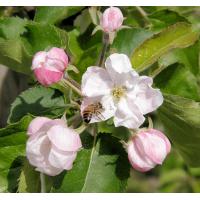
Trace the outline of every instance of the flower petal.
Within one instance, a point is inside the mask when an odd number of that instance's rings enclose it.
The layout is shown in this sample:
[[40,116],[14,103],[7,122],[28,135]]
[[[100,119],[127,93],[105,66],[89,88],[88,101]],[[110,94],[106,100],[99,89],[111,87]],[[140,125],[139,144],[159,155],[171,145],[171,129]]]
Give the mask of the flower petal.
[[52,85],[50,84],[57,83],[62,78],[63,74],[62,72],[58,72],[46,69],[45,67],[39,67],[41,68],[36,68],[34,71],[34,73],[39,83],[40,83],[45,86]]
[[130,99],[121,98],[117,106],[117,109],[114,118],[114,123],[116,127],[120,126],[124,126],[131,129],[135,129],[139,127],[144,121],[145,119],[142,114],[140,110],[138,109],[137,105],[135,105],[133,101],[129,100]]
[[135,143],[137,142],[133,141],[136,139],[134,137],[133,139],[128,145],[128,158],[130,162],[133,167],[134,168],[139,171],[141,172],[145,172],[150,170],[150,169],[154,168],[156,164],[150,161],[145,159],[145,156],[141,154],[137,147]]
[[46,174],[50,176],[55,176],[59,174],[64,170],[60,168],[60,169],[54,167],[50,165],[47,165],[42,167],[38,167],[37,166],[36,171],[38,171],[42,173]]
[[[49,141],[47,135],[44,134],[46,133],[38,132],[38,134],[36,135],[31,136],[28,140],[26,146],[26,155],[31,165],[38,167],[43,167],[43,163],[45,159],[45,155],[44,155],[50,148]],[[45,143],[45,151],[42,151],[41,148]]]
[[91,120],[89,123],[93,123],[97,122],[104,121],[114,116],[114,114],[116,110],[116,108],[113,101],[112,97],[110,95],[107,95],[103,96],[95,97],[93,98],[89,97],[85,97],[82,102],[81,107],[81,113],[82,117],[83,115],[84,110],[88,108],[89,105],[98,103],[98,102],[102,104],[102,110],[100,110],[98,115],[92,115]]
[[43,125],[51,121],[52,121],[52,120],[46,117],[35,117],[37,118],[33,119],[29,125],[27,133],[29,136],[37,133],[42,126],[45,126]]
[[135,143],[142,148],[140,148],[141,152],[142,150],[144,154],[155,163],[158,164],[162,164],[162,163],[166,156],[168,152],[167,151],[166,142],[164,138],[163,140],[163,136],[161,137],[160,138],[160,134],[154,134],[154,131],[150,131],[151,129],[147,131],[143,131],[138,134]]
[[136,104],[143,114],[144,115],[157,109],[163,102],[163,98],[162,94],[159,89],[153,89],[151,86],[153,82],[152,78],[145,76],[140,76],[138,82],[135,87],[128,95],[134,102]]
[[37,68],[43,67],[42,66],[42,65],[46,60],[47,52],[43,51],[40,51],[36,53],[33,59],[32,64],[32,68],[31,66],[32,70],[33,70]]
[[128,57],[124,54],[121,54],[115,53],[111,55],[106,59],[105,66],[107,70],[110,74],[111,76],[112,74],[112,72],[116,72],[120,74],[122,73],[126,73],[132,71],[132,66]]
[[48,64],[54,66],[60,71],[64,71],[67,66],[68,62],[68,57],[64,50],[60,48],[54,47],[52,48],[51,48],[47,54],[48,62]]
[[76,152],[64,152],[57,150],[55,149],[57,148],[51,148],[49,155],[49,159],[48,157],[49,162],[53,167],[69,170],[72,168],[73,163],[76,158],[77,154]]
[[135,83],[135,78],[139,76],[138,75],[133,69],[129,59],[125,54],[118,54],[117,53],[110,55],[106,60],[105,65],[106,69],[108,72],[111,78],[114,83],[114,85],[120,86],[124,86],[128,88],[132,87]]
[[94,97],[107,94],[109,93],[113,85],[108,73],[107,72],[105,69],[98,67],[89,67],[82,77],[82,82],[81,86],[82,94],[85,96],[90,97]]
[[59,150],[66,151],[78,151],[82,146],[79,134],[74,131],[73,129],[66,127],[66,128],[59,125],[56,125],[49,129],[49,130],[47,133],[48,137],[52,144],[56,146]]

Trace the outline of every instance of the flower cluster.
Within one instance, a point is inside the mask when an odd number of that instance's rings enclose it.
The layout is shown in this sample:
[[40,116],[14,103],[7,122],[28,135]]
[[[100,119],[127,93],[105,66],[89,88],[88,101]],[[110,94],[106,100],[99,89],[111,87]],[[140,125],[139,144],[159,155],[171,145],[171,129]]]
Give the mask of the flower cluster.
[[[115,53],[110,55],[105,62],[105,68],[97,66],[90,66],[82,76],[81,89],[82,100],[80,108],[80,112],[85,122],[90,123],[101,122],[113,117],[115,127],[123,126],[129,129],[134,134],[124,146],[128,154],[128,158],[132,166],[138,171],[145,172],[153,168],[158,164],[161,164],[170,151],[171,146],[169,141],[165,135],[159,131],[152,128],[139,128],[145,121],[145,115],[156,110],[163,102],[163,97],[160,90],[152,87],[153,79],[147,76],[140,76],[133,68],[127,55]],[[70,170],[77,155],[82,146],[79,134],[73,129],[68,127],[63,119],[51,119],[44,117],[36,117],[30,124],[27,133],[29,137],[27,142],[26,151],[27,157],[30,163],[37,168],[36,170],[49,175],[54,176],[60,173],[64,170]],[[34,56],[32,66],[36,78],[43,86],[48,86],[54,83],[58,83],[62,79],[64,79],[64,72],[68,64],[68,57],[64,50],[60,48],[54,47],[48,51],[40,51]],[[100,20],[100,24],[104,32],[109,33],[119,30],[123,22],[123,15],[118,8],[112,7],[105,10]],[[69,84],[73,85],[73,81]]]

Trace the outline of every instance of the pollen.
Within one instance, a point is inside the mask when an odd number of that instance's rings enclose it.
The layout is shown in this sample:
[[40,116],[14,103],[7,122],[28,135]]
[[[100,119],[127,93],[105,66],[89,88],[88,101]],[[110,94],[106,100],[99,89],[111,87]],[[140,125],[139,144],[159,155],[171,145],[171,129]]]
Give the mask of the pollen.
[[115,87],[112,91],[112,96],[117,100],[118,100],[125,95],[126,91],[126,88],[124,87]]

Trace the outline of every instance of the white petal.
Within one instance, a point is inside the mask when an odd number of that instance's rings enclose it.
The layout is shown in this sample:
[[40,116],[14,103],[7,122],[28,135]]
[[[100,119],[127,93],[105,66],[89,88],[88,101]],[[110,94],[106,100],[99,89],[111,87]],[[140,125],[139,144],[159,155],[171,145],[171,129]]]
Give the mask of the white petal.
[[115,113],[114,119],[114,123],[116,127],[120,126],[124,126],[131,129],[135,129],[139,127],[143,123],[145,119],[142,114],[140,110],[138,109],[137,105],[135,105],[133,101],[129,100],[130,99],[121,98],[117,106],[117,109]]
[[82,116],[85,109],[87,109],[89,105],[94,104],[99,102],[101,103],[103,108],[100,112],[99,115],[92,115],[91,121],[88,123],[93,123],[97,122],[104,121],[114,116],[114,114],[116,110],[116,108],[113,101],[112,97],[110,95],[107,95],[103,96],[95,97],[93,98],[85,97],[82,102],[81,107],[81,112]]
[[82,79],[81,88],[83,96],[92,97],[96,97],[96,96],[108,94],[113,86],[113,84],[109,76],[109,75],[105,69],[98,67],[89,67],[85,73],[83,74]]
[[[29,161],[32,165],[37,167],[41,167],[43,166],[43,162],[45,159],[45,153],[49,151],[50,148],[50,144],[47,135],[46,135],[42,133],[38,133],[36,137],[34,134],[34,136],[29,138],[26,145],[26,155]],[[45,151],[44,153],[43,148],[45,145]]]
[[129,59],[125,54],[112,54],[112,55],[108,57],[105,63],[105,66],[111,78],[114,83],[114,85],[122,85],[127,87],[128,88],[133,86],[134,82],[135,77],[138,77],[138,74],[133,69]]
[[49,162],[53,167],[69,170],[72,168],[72,165],[77,155],[77,153],[75,152],[65,152],[59,151],[54,148],[51,148],[51,149],[48,160],[49,160]]
[[135,96],[134,98],[134,102],[139,108],[143,114],[146,114],[155,110],[163,103],[163,98],[162,94],[159,89],[153,89],[151,86],[153,82],[152,78],[144,76],[140,76],[142,77],[139,77],[139,80],[134,90],[130,94]]
[[59,150],[66,151],[78,151],[82,146],[79,134],[77,133],[72,129],[67,127],[68,128],[63,127],[59,125],[54,125],[47,133],[48,137],[52,144],[56,146]]
[[106,60],[105,65],[106,69],[110,72],[114,72],[112,71],[119,73],[126,73],[130,71],[132,71],[132,66],[129,59],[127,55],[123,54],[113,53],[115,54],[110,55]]

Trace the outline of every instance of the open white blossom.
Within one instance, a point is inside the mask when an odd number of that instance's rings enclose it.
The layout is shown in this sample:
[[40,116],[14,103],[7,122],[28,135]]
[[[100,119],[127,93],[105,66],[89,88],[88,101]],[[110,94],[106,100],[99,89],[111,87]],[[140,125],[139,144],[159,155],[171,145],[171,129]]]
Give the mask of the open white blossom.
[[137,72],[133,70],[129,58],[124,54],[116,54],[109,55],[105,63],[105,69],[96,66],[88,67],[82,78],[82,83],[81,88],[84,98],[82,102],[81,109],[81,113],[90,105],[99,102],[102,104],[103,109],[101,110],[101,114],[93,114],[90,123],[92,123],[106,120],[114,116],[114,123],[116,127],[120,126],[124,126],[131,129],[135,129],[139,127],[145,121],[144,115],[157,109],[163,102],[163,97],[159,89],[155,89],[151,88],[153,81],[151,77],[143,76],[139,76]]

